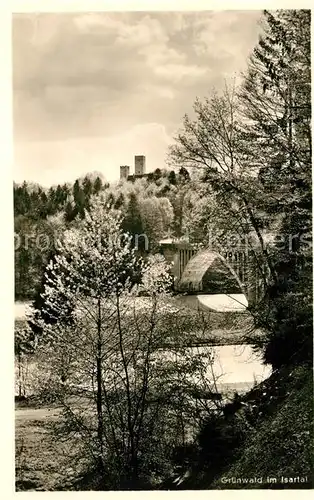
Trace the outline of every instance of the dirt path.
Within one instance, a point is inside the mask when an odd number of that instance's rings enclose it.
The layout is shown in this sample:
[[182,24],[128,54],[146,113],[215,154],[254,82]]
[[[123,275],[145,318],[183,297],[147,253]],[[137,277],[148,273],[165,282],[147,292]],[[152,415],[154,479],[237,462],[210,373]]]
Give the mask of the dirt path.
[[61,408],[19,408],[15,410],[15,421],[24,420],[22,421],[29,420],[49,420],[57,418],[60,414]]

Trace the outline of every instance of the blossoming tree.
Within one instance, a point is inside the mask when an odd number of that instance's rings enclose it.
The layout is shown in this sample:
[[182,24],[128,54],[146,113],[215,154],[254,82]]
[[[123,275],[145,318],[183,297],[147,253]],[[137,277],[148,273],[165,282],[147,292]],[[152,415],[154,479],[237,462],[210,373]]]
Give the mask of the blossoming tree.
[[[194,373],[204,374],[204,355],[196,355],[187,349],[184,340],[189,330],[195,328],[195,323],[184,319],[180,322],[177,316],[178,308],[171,306],[169,290],[171,283],[168,266],[161,255],[150,256],[145,262],[138,257],[131,244],[131,237],[121,231],[121,213],[107,207],[103,199],[97,198],[79,226],[67,232],[59,245],[57,258],[48,267],[44,298],[41,347],[45,353],[46,373],[51,368],[46,384],[63,405],[65,417],[63,431],[77,433],[84,444],[84,456],[92,460],[103,483],[110,487],[134,487],[152,480],[152,470],[158,475],[167,463],[165,457],[175,445],[185,439],[187,422],[194,417],[186,390],[192,388]],[[47,315],[58,320],[47,322]],[[166,345],[168,354],[164,355]]]

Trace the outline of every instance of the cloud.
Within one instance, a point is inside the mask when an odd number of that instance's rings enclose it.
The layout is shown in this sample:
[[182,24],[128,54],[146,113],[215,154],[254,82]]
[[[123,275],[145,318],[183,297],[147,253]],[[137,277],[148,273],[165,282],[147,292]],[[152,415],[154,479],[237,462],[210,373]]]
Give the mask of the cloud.
[[184,52],[180,52],[169,45],[169,34],[167,34],[160,20],[152,18],[149,14],[127,23],[126,15],[118,18],[114,15],[87,14],[86,16],[80,16],[74,19],[74,23],[79,27],[79,30],[85,34],[95,35],[95,33],[101,33],[105,30],[108,37],[109,32],[113,39],[113,45],[118,50],[125,51],[133,51],[133,60],[138,56],[143,56],[143,73],[141,76],[145,79],[150,73],[166,79],[171,78],[181,79],[185,75],[190,73],[201,72],[200,68],[186,63],[186,56]]
[[238,60],[240,55],[247,56],[248,52],[252,50],[252,46],[247,43],[248,38],[256,39],[257,27],[257,21],[260,17],[260,11],[221,11],[212,13],[210,21],[204,19],[200,21],[199,28],[195,33],[193,44],[194,49],[196,54],[200,56],[205,56],[208,54],[216,55],[218,59],[222,56],[226,56]]
[[165,65],[161,65],[154,70],[156,75],[162,77],[163,79],[175,82],[181,81],[183,78],[188,77],[193,80],[203,75],[207,72],[207,68],[194,65],[172,64]]
[[[93,171],[101,172],[107,180],[112,181],[119,177],[119,164],[129,164],[133,170],[135,154],[144,154],[147,158],[147,172],[164,167],[164,157],[172,140],[162,123],[143,123],[135,126],[123,133],[100,138],[83,137],[66,141],[28,142],[19,143],[16,147],[15,154],[15,168],[14,177],[19,183],[25,179],[34,181],[46,186],[57,183],[67,182]],[[25,164],[29,165],[26,171]]]
[[[170,136],[179,125],[184,113],[189,112],[196,96],[204,97],[212,86],[221,86],[225,77],[245,69],[246,58],[257,41],[259,11],[226,11],[218,12],[132,12],[112,13],[15,15],[13,21],[14,136],[18,159],[26,176],[30,170],[34,173],[44,168],[60,172],[61,164],[66,169],[64,157],[70,162],[69,150],[77,163],[89,169],[87,160],[92,158],[99,167],[101,154],[105,165],[113,146],[121,151],[114,138],[135,138],[137,125],[152,130],[147,124],[159,123]],[[151,151],[159,164],[160,153]],[[46,153],[49,157],[43,162]],[[80,154],[76,153],[73,143]]]

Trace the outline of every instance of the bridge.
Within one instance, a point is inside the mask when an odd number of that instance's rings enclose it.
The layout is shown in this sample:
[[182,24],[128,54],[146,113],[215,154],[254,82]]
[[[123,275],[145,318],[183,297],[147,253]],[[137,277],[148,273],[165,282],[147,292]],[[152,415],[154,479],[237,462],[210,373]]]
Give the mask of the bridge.
[[261,298],[264,290],[263,281],[252,254],[245,248],[238,247],[221,252],[217,249],[207,248],[198,250],[188,242],[175,240],[168,238],[160,241],[160,251],[168,262],[172,264],[172,273],[174,277],[174,288],[190,306],[194,306],[206,310],[212,309],[219,311],[243,311],[257,303]]
[[[256,300],[259,282],[250,279],[248,256],[238,250],[238,254],[230,252],[223,255],[216,251],[205,249],[198,251],[187,243],[165,240],[161,242],[161,250],[167,260],[173,263],[172,271],[175,281],[179,310],[182,305],[209,313],[208,322],[204,329],[194,331],[187,336],[185,344],[192,352],[205,355],[209,346],[213,361],[206,370],[206,377],[211,380],[214,373],[218,381],[217,386],[219,394],[231,394],[235,391],[249,390],[255,382],[263,380],[270,375],[270,366],[264,366],[252,348],[252,344],[255,337],[262,341],[263,333],[254,327],[251,315],[245,312],[251,300]],[[17,360],[16,369],[16,395],[27,394],[32,394],[31,374],[35,366],[31,358],[23,356],[23,360]],[[15,328],[23,327],[27,319],[27,314],[31,308],[31,303],[15,303]],[[173,344],[163,347],[164,356],[171,356]],[[218,311],[217,315],[211,311]]]

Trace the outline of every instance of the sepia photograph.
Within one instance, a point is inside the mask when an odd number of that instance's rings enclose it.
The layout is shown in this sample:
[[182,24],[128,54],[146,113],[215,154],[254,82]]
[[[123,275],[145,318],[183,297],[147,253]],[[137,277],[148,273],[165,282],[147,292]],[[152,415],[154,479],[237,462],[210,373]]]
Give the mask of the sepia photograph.
[[312,142],[311,119],[311,9],[229,10],[180,10],[180,1],[176,10],[25,12],[12,13],[13,188],[14,204],[14,359],[15,492],[99,491],[276,490],[313,489]]

